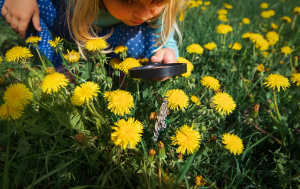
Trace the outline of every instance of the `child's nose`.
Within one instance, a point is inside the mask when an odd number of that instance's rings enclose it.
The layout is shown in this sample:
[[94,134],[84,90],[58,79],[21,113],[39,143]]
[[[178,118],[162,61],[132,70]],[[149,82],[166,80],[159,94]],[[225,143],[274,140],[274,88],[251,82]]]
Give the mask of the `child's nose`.
[[136,18],[142,21],[145,21],[152,18],[153,16],[153,12],[154,14],[155,8],[157,6],[153,6],[149,5],[151,6],[139,6],[134,10],[133,15]]

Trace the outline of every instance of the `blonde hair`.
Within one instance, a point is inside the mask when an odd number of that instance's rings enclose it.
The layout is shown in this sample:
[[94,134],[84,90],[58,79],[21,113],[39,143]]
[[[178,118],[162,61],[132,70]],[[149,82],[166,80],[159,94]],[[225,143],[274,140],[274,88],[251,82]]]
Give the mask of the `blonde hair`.
[[[77,44],[81,53],[85,58],[83,51],[85,43],[89,40],[98,38],[97,33],[101,31],[101,28],[97,27],[94,23],[98,18],[99,11],[106,9],[104,4],[102,0],[69,0],[67,11],[67,19],[68,27],[71,36]],[[162,48],[166,43],[169,36],[171,32],[175,30],[179,37],[179,44],[181,44],[182,38],[180,31],[176,22],[177,16],[180,10],[184,3],[184,0],[122,0],[123,2],[128,3],[140,3],[144,5],[148,5],[156,2],[165,4],[163,11],[157,16],[148,21],[152,23],[148,26],[155,28],[161,27],[162,28],[160,33],[155,33],[155,35],[160,35],[154,46],[159,46],[158,50]],[[110,33],[100,38],[106,39],[112,35],[113,29]],[[161,24],[153,24],[160,16],[161,18]],[[103,53],[112,52],[108,50]]]

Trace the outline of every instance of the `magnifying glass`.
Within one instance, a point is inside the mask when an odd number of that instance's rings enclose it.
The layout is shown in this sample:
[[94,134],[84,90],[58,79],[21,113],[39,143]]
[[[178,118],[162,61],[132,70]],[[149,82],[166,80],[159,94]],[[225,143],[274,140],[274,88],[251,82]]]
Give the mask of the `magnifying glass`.
[[163,64],[159,62],[155,63],[148,62],[145,66],[137,67],[132,68],[128,70],[129,76],[129,77],[134,78],[152,78],[165,77],[169,76],[180,75],[187,72],[187,65],[184,63],[173,63]]

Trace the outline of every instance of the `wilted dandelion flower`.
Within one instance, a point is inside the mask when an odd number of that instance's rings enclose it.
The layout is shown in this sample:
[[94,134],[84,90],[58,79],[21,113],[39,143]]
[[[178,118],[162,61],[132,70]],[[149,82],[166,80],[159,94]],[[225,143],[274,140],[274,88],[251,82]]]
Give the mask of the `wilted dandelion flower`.
[[60,73],[51,73],[53,74],[48,74],[44,79],[43,83],[42,84],[42,89],[44,93],[50,94],[52,92],[56,92],[59,90],[57,89],[63,88],[67,86],[69,81],[64,74]]
[[113,69],[120,69],[120,62],[121,64],[122,60],[118,58],[112,58],[109,63],[110,67],[111,65]]
[[300,7],[295,7],[292,12],[293,14],[297,14],[300,15]]
[[202,45],[208,50],[212,50],[218,46],[213,42],[212,42],[210,43],[209,43],[205,45]]
[[124,61],[119,64],[119,69],[125,73],[126,74],[128,74],[128,70],[135,67],[140,67],[141,65],[138,60],[137,60],[134,58],[126,58]]
[[226,114],[230,114],[235,109],[236,105],[236,104],[232,98],[228,93],[223,92],[221,93],[217,93],[213,96],[212,101],[215,105],[215,110],[221,113],[222,113],[222,115]]
[[128,121],[122,119],[115,123],[115,127],[111,127],[116,131],[111,134],[111,138],[112,142],[116,144],[118,146],[122,146],[124,150],[125,149],[126,149],[129,144],[129,148],[135,148],[136,146],[140,141],[143,131],[143,127],[142,123],[137,120],[136,120],[133,118],[129,118]]
[[257,71],[261,72],[264,71],[265,68],[263,64],[260,64],[257,69]]
[[42,40],[42,38],[37,36],[30,36],[32,37],[28,37],[25,41],[25,43],[37,43]]
[[232,43],[229,43],[231,44],[227,47],[231,48],[232,47],[233,50],[241,50],[242,49],[242,45],[240,43],[236,42],[233,44],[233,48],[232,45]]
[[287,16],[285,16],[280,19],[283,21],[289,23],[291,23],[291,18]]
[[195,189],[197,185],[199,187],[200,187],[205,184],[204,177],[201,175],[197,176],[194,178],[195,185]]
[[229,25],[221,24],[217,26],[217,33],[222,34],[227,34],[229,32],[233,31],[232,27]]
[[192,44],[190,45],[186,48],[187,52],[191,54],[194,53],[199,54],[203,54],[203,50],[205,50],[198,44]]
[[286,55],[288,55],[292,53],[292,49],[288,46],[283,47],[281,48],[281,52],[285,54]]
[[225,9],[222,9],[218,10],[217,14],[220,15],[224,15],[228,14],[228,11]]
[[187,108],[189,99],[185,92],[179,89],[172,89],[166,92],[168,93],[164,96],[166,96],[169,103],[168,102],[168,107],[172,110],[184,109]]
[[47,67],[45,71],[46,71],[47,74],[50,74],[55,73],[55,68],[53,67]]
[[261,3],[260,5],[260,8],[265,9],[266,9],[268,8],[268,4],[264,2],[265,3]]
[[79,106],[81,106],[86,103],[87,103],[91,100],[93,100],[93,98],[98,96],[98,94],[96,93],[100,92],[99,89],[100,91],[99,85],[95,83],[90,81],[85,83],[80,84],[80,86],[76,86],[75,90],[74,88],[74,93],[72,97],[72,104]]
[[177,59],[178,64],[179,63],[186,63],[187,65],[187,72],[182,74],[180,74],[184,77],[188,78],[191,74],[192,70],[193,70],[194,66],[191,62],[184,58],[180,57]]
[[2,104],[4,105],[1,105],[0,110],[0,114],[1,120],[9,119],[10,121],[10,117],[11,118],[15,120],[19,118],[24,112],[24,107],[22,106],[16,107],[12,107],[6,104]]
[[204,4],[206,6],[210,5],[210,1],[205,1]]
[[218,18],[220,21],[227,22],[228,21],[226,15],[225,15],[222,14],[218,16]]
[[291,74],[291,79],[292,83],[296,83],[296,86],[300,86],[300,73],[294,73],[296,74]]
[[278,28],[279,26],[277,24],[273,23],[272,22],[271,26],[273,30],[279,29]]
[[117,54],[120,53],[124,52],[128,50],[128,47],[120,45],[120,46],[115,47],[114,52],[115,53]]
[[201,84],[206,87],[210,89],[214,89],[215,90],[220,88],[220,85],[218,80],[213,77],[209,76],[204,76],[201,80]]
[[191,154],[200,147],[200,143],[201,137],[200,133],[197,131],[193,130],[193,128],[186,125],[185,125],[181,127],[175,132],[176,136],[175,137],[171,137],[172,143],[172,145],[179,145],[177,152],[180,153],[184,154],[187,152],[188,155]]
[[67,50],[68,53],[64,55],[64,58],[70,62],[71,63],[77,63],[79,61],[80,57],[80,53],[75,51],[76,50],[72,50],[70,53],[69,50]]
[[24,107],[28,104],[29,104],[32,99],[33,99],[33,95],[25,85],[21,83],[15,83],[17,84],[12,84],[8,87],[4,93],[4,97],[3,98],[6,104],[14,108],[19,107]]
[[108,97],[107,99],[108,103],[108,109],[112,110],[110,111],[117,115],[122,116],[125,114],[129,114],[131,110],[134,106],[134,101],[133,97],[129,92],[122,90],[116,90],[112,92],[111,92]]
[[11,62],[19,62],[20,60],[27,59],[31,57],[33,57],[33,56],[30,51],[27,47],[25,47],[17,46],[12,48],[6,52],[5,57],[6,61]]
[[[194,95],[191,97],[191,100],[193,103],[197,103],[197,106],[200,106],[201,105],[201,102],[200,101],[198,102],[199,98],[197,96]],[[197,102],[198,102],[198,103]]]
[[57,37],[53,40],[48,41],[48,43],[49,43],[51,47],[56,48],[60,42],[62,42],[63,39],[60,39],[60,37]]
[[290,86],[290,84],[288,80],[289,79],[281,75],[277,74],[273,74],[269,75],[266,79],[265,77],[265,82],[262,84],[267,86],[264,87],[272,88],[274,91],[277,87],[278,91],[279,92],[280,92],[280,88],[281,86],[284,91]]
[[99,51],[104,49],[108,47],[108,43],[102,38],[98,38],[96,39],[91,39],[86,42],[86,47],[85,45],[86,49],[88,49],[90,51]]
[[267,40],[269,41],[269,45],[272,46],[276,44],[279,40],[279,36],[278,33],[277,33],[273,31],[269,31],[266,35]]
[[250,19],[248,18],[243,18],[242,21],[244,24],[249,24],[250,23]]
[[230,152],[231,153],[235,155],[240,155],[243,151],[244,147],[243,142],[243,140],[241,139],[236,135],[228,133],[224,133],[226,134],[223,134],[222,141],[223,139],[222,143],[225,144],[225,148],[229,150]]

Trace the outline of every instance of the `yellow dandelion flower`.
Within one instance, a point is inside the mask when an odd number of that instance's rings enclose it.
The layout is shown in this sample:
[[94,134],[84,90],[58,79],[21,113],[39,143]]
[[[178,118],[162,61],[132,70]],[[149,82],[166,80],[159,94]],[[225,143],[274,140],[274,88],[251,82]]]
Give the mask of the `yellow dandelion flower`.
[[228,14],[228,11],[225,9],[222,9],[218,10],[217,14],[220,15],[224,15]]
[[203,1],[199,0],[197,2],[198,5],[202,5],[203,3]]
[[268,8],[268,4],[264,2],[265,3],[261,3],[260,5],[260,8],[265,9],[266,9]]
[[181,23],[183,21],[185,17],[185,13],[182,11],[181,11],[178,19]]
[[72,104],[79,106],[81,106],[86,103],[87,103],[91,100],[93,100],[93,98],[98,96],[98,94],[96,93],[100,92],[100,88],[99,88],[98,84],[90,81],[85,83],[80,84],[80,86],[76,86],[75,90],[74,88],[74,93],[72,97]]
[[280,88],[281,86],[284,91],[290,86],[290,84],[288,80],[289,79],[281,75],[277,74],[273,74],[269,75],[266,79],[265,77],[265,82],[262,84],[267,86],[264,87],[269,87],[269,90],[271,87],[274,91],[277,87],[278,91],[279,92],[280,92]]
[[208,50],[212,50],[216,48],[217,46],[214,42],[210,42],[212,43],[209,43],[205,45],[202,45]]
[[217,111],[224,115],[224,114],[228,114],[232,113],[236,106],[236,104],[232,98],[228,93],[223,92],[221,93],[217,93],[213,96],[212,101],[215,105],[215,107],[216,111]]
[[[198,102],[199,98],[197,96],[194,95],[191,97],[191,100],[193,103],[197,103],[197,106],[200,106],[201,105],[201,102],[200,101]],[[198,103],[197,102],[198,102]]]
[[196,1],[192,0],[191,0],[188,7],[191,8],[198,7],[199,6]]
[[128,50],[128,47],[120,45],[120,46],[115,47],[114,52],[115,53],[117,54],[120,53],[124,52]]
[[265,58],[268,58],[269,53],[265,51],[264,50],[263,54]]
[[125,114],[129,114],[131,110],[134,106],[134,101],[133,97],[129,92],[122,90],[115,90],[110,93],[107,99],[108,103],[108,109],[112,112],[117,115],[122,116]]
[[280,61],[279,64],[284,64],[284,61]]
[[1,56],[0,57],[0,62],[1,64],[3,60]]
[[233,31],[233,28],[229,25],[221,24],[217,26],[217,33],[222,34],[227,34],[229,32]]
[[286,55],[288,55],[292,53],[293,52],[291,48],[288,46],[283,47],[281,48],[281,52],[285,54]]
[[179,63],[186,63],[187,65],[187,72],[180,75],[187,78],[191,75],[192,69],[193,71],[194,66],[191,62],[184,58],[180,57],[177,59],[178,64]]
[[126,74],[128,74],[128,70],[135,67],[140,67],[141,65],[138,60],[137,60],[134,58],[126,58],[124,61],[119,64],[119,69],[125,73]]
[[260,16],[263,18],[270,18],[271,17],[271,13],[268,11],[265,11],[261,12]]
[[112,93],[112,91],[105,91],[103,95],[103,96],[107,101],[109,99]]
[[33,99],[33,95],[26,86],[26,85],[19,83],[15,83],[17,84],[12,84],[8,87],[4,93],[4,97],[3,98],[6,104],[14,108],[19,107],[24,107],[28,104],[29,104],[32,99]]
[[205,1],[204,4],[206,6],[210,5],[211,2],[209,1]]
[[269,41],[269,45],[272,46],[276,44],[279,40],[279,36],[278,33],[277,33],[273,31],[269,31],[266,35],[267,40]]
[[213,77],[209,76],[204,76],[201,80],[201,84],[206,87],[210,89],[212,89],[216,90],[220,88],[220,85],[218,80]]
[[273,23],[272,22],[271,26],[273,30],[279,29],[278,28],[279,26],[277,24]]
[[296,86],[300,86],[300,73],[295,73],[297,74],[291,74],[291,79],[292,83],[296,83]]
[[201,10],[206,11],[206,7],[202,6],[201,9]]
[[44,79],[43,83],[42,84],[42,89],[44,93],[50,94],[52,92],[56,92],[59,90],[57,89],[63,88],[67,86],[69,81],[64,74],[60,73],[51,73],[53,74],[48,74]]
[[300,7],[295,7],[292,12],[293,14],[297,14],[300,15]]
[[168,102],[168,107],[172,110],[184,109],[188,107],[189,103],[188,104],[189,99],[185,92],[179,89],[172,89],[166,92],[168,93],[164,96],[166,96],[169,103]]
[[257,69],[257,71],[261,72],[264,71],[265,68],[263,64],[260,64]]
[[64,58],[67,60],[71,63],[77,63],[79,61],[80,57],[80,52],[76,52],[75,50],[72,50],[70,53],[69,50],[67,50],[68,53],[64,55]]
[[222,143],[225,144],[225,148],[229,150],[230,152],[231,153],[235,155],[240,155],[243,151],[244,147],[243,142],[243,140],[241,139],[236,135],[228,133],[224,133],[226,134],[223,134],[222,141],[223,139]]
[[60,43],[61,43],[63,39],[60,39],[60,37],[57,37],[53,40],[48,41],[48,43],[49,43],[51,47],[56,48],[59,44]]
[[233,50],[241,50],[242,49],[242,45],[240,43],[236,42],[233,44],[233,48],[232,45],[232,43],[229,43],[231,44],[227,47],[231,48],[232,47]]
[[191,54],[194,53],[199,54],[203,54],[203,50],[205,50],[198,44],[192,44],[190,45],[186,48],[187,52]]
[[55,73],[56,72],[54,67],[47,67],[46,69],[46,73],[49,74]]
[[121,64],[122,60],[118,58],[112,58],[109,63],[110,67],[111,65],[113,69],[115,69],[119,70],[120,68],[120,62]]
[[233,7],[233,6],[226,3],[223,3],[223,6],[227,9],[232,9]]
[[142,64],[150,62],[150,60],[146,58],[141,59],[137,60]]
[[135,148],[136,146],[140,141],[143,131],[143,127],[142,123],[137,120],[136,120],[133,118],[129,118],[128,121],[122,119],[115,123],[115,127],[111,127],[116,131],[111,134],[111,138],[112,142],[116,144],[118,146],[122,146],[124,150],[125,149],[129,146],[129,148]]
[[218,16],[218,18],[220,21],[227,22],[228,21],[226,15],[225,15],[222,14]]
[[291,23],[291,18],[287,16],[285,16],[280,19],[283,21],[289,23]]
[[273,10],[268,10],[268,11],[270,15],[270,16],[274,16],[275,15],[275,11]]
[[17,46],[12,48],[6,52],[5,57],[6,61],[11,62],[19,62],[21,60],[27,59],[31,57],[33,57],[33,56],[28,48],[19,46]]
[[252,34],[253,33],[246,32],[248,33],[244,33],[242,36],[242,38],[249,39],[250,41]]
[[9,119],[10,121],[10,117],[11,118],[15,120],[19,118],[24,112],[24,108],[23,106],[17,107],[12,107],[6,104],[2,104],[4,105],[1,105],[0,110],[0,114],[1,120],[4,120]]
[[172,143],[172,145],[179,145],[177,152],[180,153],[184,154],[187,152],[188,155],[194,153],[194,151],[199,149],[200,145],[201,136],[199,132],[194,130],[193,129],[193,128],[186,125],[185,125],[177,129],[175,133],[176,135],[175,137],[171,137]]
[[199,187],[200,187],[205,184],[204,177],[201,175],[197,176],[194,178],[195,185],[195,189],[197,185]]
[[37,36],[30,36],[32,37],[28,37],[25,41],[25,43],[37,43],[42,40],[42,38]]
[[86,49],[88,49],[90,51],[99,51],[104,49],[108,47],[108,43],[102,38],[98,38],[96,39],[91,39],[86,42]]
[[248,18],[243,18],[242,21],[244,24],[249,24],[250,23],[250,19]]
[[269,41],[268,41],[265,39],[260,39],[262,40],[258,40],[255,45],[256,47],[257,48],[258,48],[262,51],[264,51],[268,49],[269,47]]

